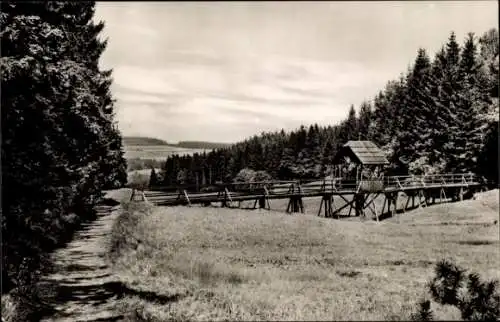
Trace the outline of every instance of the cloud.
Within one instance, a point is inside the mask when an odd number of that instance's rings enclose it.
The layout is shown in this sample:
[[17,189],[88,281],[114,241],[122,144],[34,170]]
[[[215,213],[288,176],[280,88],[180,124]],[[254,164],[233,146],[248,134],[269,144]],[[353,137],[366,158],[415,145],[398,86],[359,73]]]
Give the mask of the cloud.
[[118,86],[130,90],[136,90],[151,94],[166,93],[172,93],[176,91],[175,89],[165,76],[164,71],[152,70],[135,66],[118,66],[113,71],[114,82]]
[[110,39],[100,65],[114,70],[113,94],[117,100],[117,114],[119,125],[124,134],[140,134],[154,136],[171,141],[193,139],[232,141],[263,131],[283,128],[290,129],[307,123],[333,124],[344,118],[351,104],[358,106],[363,100],[372,98],[389,80],[397,78],[415,58],[418,47],[428,48],[431,54],[445,42],[451,30],[462,36],[468,31],[482,32],[498,22],[494,3],[477,1],[472,5],[461,2],[398,3],[372,3],[368,4],[333,2],[297,3],[222,3],[212,6],[204,3],[97,3],[96,18],[105,20],[106,25],[103,36]]
[[[252,60],[252,68],[238,68],[245,61],[229,61],[224,64],[190,65],[181,68],[174,65],[153,69],[131,65],[118,66],[114,71],[114,93],[117,99],[119,123],[124,133],[145,131],[170,140],[182,140],[181,131],[186,136],[187,130],[179,130],[183,127],[211,133],[216,127],[240,129],[253,129],[257,132],[311,123],[328,124],[335,123],[346,116],[349,104],[362,99],[363,89],[371,84],[380,88],[388,76],[375,71],[364,70],[359,66],[350,62],[316,62],[300,60],[284,60],[269,57],[260,61]],[[170,133],[176,128],[180,134]]]

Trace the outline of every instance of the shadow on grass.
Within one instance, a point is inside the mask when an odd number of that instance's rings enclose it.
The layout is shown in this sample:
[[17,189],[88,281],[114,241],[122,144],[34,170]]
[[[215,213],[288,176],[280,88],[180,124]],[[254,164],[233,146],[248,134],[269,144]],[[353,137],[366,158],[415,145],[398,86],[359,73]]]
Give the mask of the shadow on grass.
[[457,243],[461,245],[478,246],[485,245],[489,245],[498,244],[499,242],[500,241],[482,240],[466,240],[464,241],[458,241]]
[[98,204],[101,206],[107,206],[114,207],[119,205],[121,203],[111,198],[105,198]]
[[356,277],[361,274],[361,272],[353,270],[350,270],[346,271],[336,271],[336,274],[342,277],[345,277],[352,278]]
[[[143,300],[163,305],[177,301],[186,296],[182,294],[164,295],[153,292],[133,289],[119,281],[114,281],[84,285],[78,284],[82,281],[75,281],[75,283],[49,283],[44,286],[47,294],[45,303],[47,307],[44,312],[40,312],[44,317],[51,316],[56,316],[62,318],[70,318],[73,313],[67,313],[59,312],[54,308],[63,303],[71,302],[77,305],[86,306],[90,305],[95,306],[99,306],[108,303],[112,303],[127,296],[132,297],[138,297]],[[122,314],[116,314],[109,318],[106,318],[105,321],[116,321],[124,319]]]

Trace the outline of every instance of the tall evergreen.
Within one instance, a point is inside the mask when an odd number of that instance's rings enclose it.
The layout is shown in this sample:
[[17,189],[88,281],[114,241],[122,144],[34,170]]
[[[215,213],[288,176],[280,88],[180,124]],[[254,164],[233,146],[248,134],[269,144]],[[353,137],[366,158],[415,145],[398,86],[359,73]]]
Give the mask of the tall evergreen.
[[335,151],[332,142],[328,140],[325,145],[323,149],[322,158],[322,163],[321,161],[322,169],[321,167],[322,172],[321,175],[323,176],[327,176],[332,174],[333,167],[333,160],[335,153]]
[[431,62],[425,50],[421,48],[418,52],[414,65],[407,77],[405,98],[404,103],[401,107],[400,119],[402,123],[402,127],[397,133],[397,140],[398,142],[396,154],[407,162],[409,168],[413,171],[424,171],[423,167],[429,166],[429,153],[431,149],[432,142],[431,133],[429,126],[433,119],[434,115],[434,102],[431,96],[430,78],[431,76]]
[[358,121],[358,139],[361,140],[369,140],[369,131],[370,125],[372,121],[372,113],[371,104],[365,101],[361,104]]
[[340,139],[342,143],[346,143],[348,141],[353,140],[357,140],[358,138],[358,120],[356,116],[356,112],[354,108],[354,105],[351,105],[349,109],[348,115],[346,120],[341,124],[341,128]]
[[151,170],[149,182],[149,187],[151,188],[158,185],[158,178],[156,172],[154,168],[151,169]]
[[95,9],[95,2],[6,2],[2,4],[1,23],[2,55],[1,59],[2,87],[2,157],[4,197],[2,228],[2,271],[5,291],[19,283],[17,276],[23,257],[28,271],[34,274],[40,266],[45,253],[65,238],[76,226],[71,214],[77,214],[80,221],[92,217],[92,208],[100,198],[103,188],[122,185],[126,180],[126,166],[122,151],[120,134],[113,126],[113,101],[109,91],[111,72],[99,70],[98,61],[107,44],[97,37],[105,26],[101,23],[95,24],[92,20]]

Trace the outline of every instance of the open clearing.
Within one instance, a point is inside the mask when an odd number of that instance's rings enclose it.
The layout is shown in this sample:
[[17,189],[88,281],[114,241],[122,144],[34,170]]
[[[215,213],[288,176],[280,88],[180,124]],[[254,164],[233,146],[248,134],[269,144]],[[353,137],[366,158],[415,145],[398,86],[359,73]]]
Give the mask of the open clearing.
[[[399,320],[408,318],[417,301],[427,293],[425,285],[433,274],[434,264],[445,257],[451,259],[464,268],[478,272],[484,279],[499,278],[498,189],[480,194],[475,200],[437,205],[403,214],[377,223],[370,220],[364,222],[327,219],[305,214],[289,215],[276,211],[186,207],[153,207],[142,204],[132,205],[115,227],[114,237],[123,235],[111,255],[115,258],[114,269],[121,281],[130,287],[161,297],[176,298],[167,303],[136,297],[128,297],[119,302],[119,309],[125,312],[136,312],[133,320],[145,319],[163,321],[168,319],[199,320]],[[438,319],[457,319],[461,316],[452,307],[433,306]]]

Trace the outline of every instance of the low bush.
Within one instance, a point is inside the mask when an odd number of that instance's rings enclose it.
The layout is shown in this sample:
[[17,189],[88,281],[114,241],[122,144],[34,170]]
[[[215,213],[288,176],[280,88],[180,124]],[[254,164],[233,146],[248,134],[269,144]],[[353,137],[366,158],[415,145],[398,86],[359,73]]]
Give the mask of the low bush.
[[130,188],[141,189],[146,189],[149,185],[150,179],[150,175],[137,172],[133,172],[135,173],[129,174],[128,182],[126,186]]
[[[447,260],[443,260],[436,265],[434,278],[429,282],[428,287],[432,299],[437,303],[443,305],[450,305],[456,307],[460,312],[462,319],[466,321],[491,321],[500,319],[500,295],[498,291],[498,280],[488,281],[481,281],[479,274],[472,272],[467,274],[465,269],[459,267]],[[430,299],[422,299],[419,303],[418,311],[412,315],[413,320],[420,321],[429,321],[434,319],[431,303]]]

